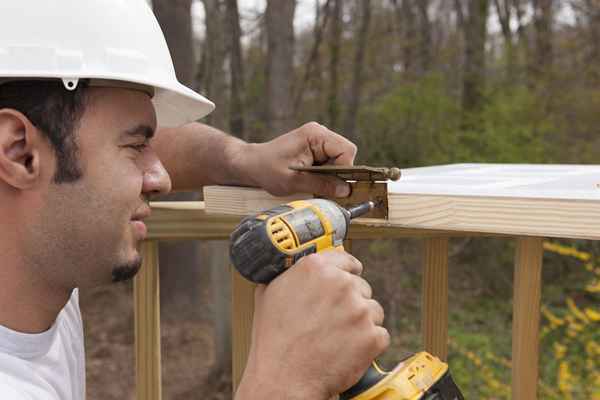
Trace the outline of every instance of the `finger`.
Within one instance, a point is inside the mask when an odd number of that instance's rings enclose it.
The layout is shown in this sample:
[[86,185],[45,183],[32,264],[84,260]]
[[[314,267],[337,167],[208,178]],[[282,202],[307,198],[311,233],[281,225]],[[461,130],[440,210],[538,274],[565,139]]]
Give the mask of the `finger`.
[[380,326],[375,326],[376,347],[377,351],[373,358],[376,358],[388,348],[391,342],[391,337],[388,331],[384,327]]
[[371,299],[372,297],[372,288],[368,282],[364,279],[359,276],[353,276],[353,281],[358,290],[361,294],[362,297],[366,299]]
[[323,150],[324,156],[327,157],[328,162],[337,165],[353,165],[355,157],[357,153],[357,146],[346,138],[323,126],[324,133],[321,137],[322,142],[320,146]]
[[349,184],[341,179],[331,176],[324,176],[307,172],[298,172],[297,178],[294,183],[295,186],[299,192],[310,193],[321,196],[340,198],[348,197],[351,193],[351,189]]
[[357,146],[347,139],[324,126],[316,123],[308,123],[301,128],[307,139],[315,162],[320,163],[326,163],[338,165],[353,165],[357,150]]
[[384,321],[385,316],[383,307],[375,300],[371,299],[368,300],[371,317],[371,318],[374,324],[378,326],[382,326]]
[[353,256],[345,251],[333,250],[329,250],[319,253],[318,255],[320,263],[324,264],[328,266],[332,266],[355,275],[361,275],[363,270],[363,266],[361,262]]

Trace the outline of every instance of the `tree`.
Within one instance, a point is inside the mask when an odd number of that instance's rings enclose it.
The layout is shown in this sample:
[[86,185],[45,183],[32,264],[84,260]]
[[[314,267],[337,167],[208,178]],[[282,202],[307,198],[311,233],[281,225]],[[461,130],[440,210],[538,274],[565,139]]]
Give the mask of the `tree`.
[[343,8],[341,0],[332,0],[331,25],[330,24],[329,45],[330,58],[329,65],[329,86],[327,100],[327,107],[329,119],[328,124],[330,128],[334,130],[337,128],[339,115],[339,102],[338,98],[339,82],[339,56],[341,43],[342,23],[342,12]]
[[226,0],[227,26],[230,28],[228,37],[229,47],[228,51],[230,62],[231,84],[231,94],[229,114],[229,127],[231,133],[247,141],[249,139],[245,132],[244,111],[243,97],[244,89],[244,75],[241,45],[241,32],[238,7],[237,0]]
[[[199,265],[200,261],[197,244],[190,242],[175,242],[169,243],[161,242],[159,246],[160,264],[160,275],[161,289],[160,294],[163,313],[166,317],[193,318],[198,318],[198,313],[193,306],[197,298],[200,275]],[[154,11],[165,35],[172,57],[178,79],[184,84],[193,86],[195,65],[192,41],[191,14],[191,0],[153,0]],[[168,200],[177,200],[181,201],[198,199],[196,195],[187,193],[167,195]],[[179,313],[173,313],[169,310],[185,310],[185,314]]]
[[176,72],[178,78],[184,85],[193,86],[195,75],[195,65],[193,43],[192,39],[191,6],[192,0],[153,0],[153,10],[160,24],[165,36],[174,64]]
[[364,83],[363,73],[364,67],[365,50],[367,45],[371,14],[371,4],[370,0],[363,0],[360,2],[362,6],[360,19],[361,21],[356,37],[356,46],[354,60],[352,80],[351,88],[349,98],[349,102],[344,127],[344,134],[353,141],[358,143],[360,139],[355,131],[356,126],[357,116],[359,109],[362,87]]
[[531,68],[533,74],[543,73],[552,69],[553,59],[553,27],[554,11],[556,0],[532,0],[533,12],[533,21],[535,37],[535,54]]
[[487,21],[489,5],[489,0],[466,0],[467,6],[467,12],[465,15],[464,5],[465,1],[455,0],[458,21],[463,30],[465,46],[464,61],[463,91],[462,96],[463,109],[467,114],[475,111],[481,107],[485,85],[485,46],[487,35]]
[[292,93],[293,85],[294,29],[293,25],[296,1],[267,0],[266,13],[266,27],[268,46],[267,52],[266,81],[267,86],[266,94],[268,106],[268,122],[270,139],[293,128],[293,97]]
[[200,83],[205,89],[206,95],[218,104],[216,108],[207,118],[207,122],[216,127],[222,129],[226,129],[227,111],[226,103],[228,99],[223,95],[226,91],[226,85],[225,74],[223,73],[226,57],[226,46],[225,19],[226,13],[221,0],[202,0],[205,10],[206,39],[205,40],[202,58],[202,63],[203,69],[199,77]]

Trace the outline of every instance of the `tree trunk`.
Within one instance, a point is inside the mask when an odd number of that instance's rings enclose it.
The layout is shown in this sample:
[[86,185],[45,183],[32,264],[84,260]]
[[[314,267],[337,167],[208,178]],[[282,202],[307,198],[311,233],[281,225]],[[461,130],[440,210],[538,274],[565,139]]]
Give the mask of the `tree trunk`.
[[556,0],[533,0],[533,6],[534,14],[533,19],[535,31],[535,54],[534,63],[531,67],[532,73],[532,77],[536,77],[541,73],[547,72],[551,71],[553,62],[553,21],[554,9],[553,4]]
[[416,75],[418,63],[416,59],[416,50],[418,43],[418,34],[416,26],[416,19],[415,17],[413,0],[402,0],[401,7],[396,9],[396,12],[401,14],[400,22],[402,30],[402,42],[404,70],[409,77],[410,78]]
[[[234,124],[241,124],[243,130],[241,94],[242,87],[241,68],[241,50],[239,46],[240,34],[236,0],[228,0],[226,4],[219,0],[202,0],[205,8],[206,21],[205,62],[204,74],[206,81],[205,85],[207,94],[218,106],[209,119],[210,124],[219,129],[226,130],[229,124],[234,135],[239,136],[241,132],[238,125],[234,128]],[[231,374],[231,351],[230,272],[228,256],[228,242],[218,241],[207,241],[200,245],[203,260],[210,274],[213,325],[215,330],[215,362],[209,377],[210,381],[219,382]],[[229,52],[231,63],[231,99],[229,120],[227,114],[227,94],[225,64]]]
[[193,86],[195,75],[195,61],[192,35],[191,6],[192,0],[153,0],[153,7],[154,12],[164,33],[174,64],[177,76],[180,82],[188,86]]
[[237,0],[226,0],[227,20],[226,26],[229,27],[229,45],[231,80],[231,91],[229,123],[229,128],[231,133],[247,141],[249,138],[245,135],[243,97],[244,89],[244,76],[242,59],[241,40],[241,32]]
[[338,93],[339,79],[338,75],[339,65],[339,57],[341,41],[342,19],[342,0],[332,0],[331,22],[329,40],[330,59],[329,66],[329,87],[327,99],[327,108],[329,116],[328,124],[330,129],[336,130],[338,125],[339,112]]
[[[311,80],[314,81],[314,88],[317,93],[321,93],[323,85],[322,82],[322,69],[321,64],[320,51],[323,35],[328,23],[329,17],[329,6],[330,0],[326,0],[322,9],[319,0],[315,0],[315,21],[313,34],[314,40],[308,61],[306,62],[306,66],[303,77],[295,94],[294,109],[298,109],[303,98],[305,91]],[[321,112],[321,106],[316,109],[318,114],[316,120],[319,121],[323,119]]]
[[225,19],[226,13],[220,0],[202,0],[205,9],[206,21],[206,36],[203,55],[204,63],[204,69],[202,76],[205,81],[201,83],[205,89],[207,97],[217,104],[216,108],[207,118],[208,123],[220,129],[225,129],[227,126],[227,120],[226,109],[227,99],[225,95],[226,91],[226,83],[224,69],[226,56]]
[[353,72],[349,103],[344,126],[344,135],[354,142],[359,143],[360,139],[356,132],[356,126],[357,116],[359,109],[361,94],[363,83],[363,76],[365,52],[367,43],[371,16],[371,7],[370,0],[361,0],[362,7],[360,27],[355,42],[356,46],[353,69]]
[[494,4],[497,16],[501,29],[504,40],[504,52],[506,60],[506,75],[508,80],[512,80],[514,77],[515,61],[513,37],[513,33],[510,25],[512,18],[512,0],[494,0]]
[[288,131],[293,128],[293,98],[292,94],[293,84],[294,31],[293,25],[296,1],[268,0],[266,11],[266,22],[268,46],[267,63],[267,94],[269,135],[268,139]]
[[417,4],[419,27],[419,50],[418,54],[419,60],[419,69],[420,75],[430,70],[432,61],[432,33],[431,35],[432,27],[428,12],[430,1],[428,0],[417,0]]
[[[160,295],[162,313],[165,319],[176,317],[181,318],[199,318],[197,299],[201,281],[200,264],[197,246],[191,242],[163,243],[159,245],[160,280],[161,286]],[[194,78],[194,62],[191,21],[191,0],[153,0],[154,11],[165,35],[172,57],[178,79],[184,84],[192,86]],[[197,195],[190,193],[181,193],[165,196],[169,200],[181,201],[197,199]]]
[[587,38],[589,49],[587,53],[586,61],[588,66],[588,75],[590,76],[592,84],[596,84],[600,79],[600,3],[596,0],[584,0],[583,11],[585,21],[586,19],[587,24],[586,28],[588,37]]
[[485,46],[487,34],[487,20],[489,4],[487,0],[468,0],[468,22],[464,25],[465,53],[463,87],[463,110],[468,113],[478,110],[482,106],[483,95],[485,87]]

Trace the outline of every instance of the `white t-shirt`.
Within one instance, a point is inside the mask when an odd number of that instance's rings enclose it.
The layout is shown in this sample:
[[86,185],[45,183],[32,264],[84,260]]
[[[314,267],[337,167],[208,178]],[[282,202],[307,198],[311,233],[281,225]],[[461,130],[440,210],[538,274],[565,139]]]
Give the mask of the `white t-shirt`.
[[79,305],[78,289],[74,289],[68,302],[60,312],[53,326],[47,331],[37,334],[28,334],[14,331],[0,325],[0,400],[85,400],[85,364],[83,328]]

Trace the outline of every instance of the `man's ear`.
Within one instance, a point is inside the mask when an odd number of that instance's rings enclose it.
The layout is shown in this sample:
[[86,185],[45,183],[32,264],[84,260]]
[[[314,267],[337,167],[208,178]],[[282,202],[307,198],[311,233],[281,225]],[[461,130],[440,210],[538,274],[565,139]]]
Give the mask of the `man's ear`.
[[19,112],[11,109],[0,109],[0,179],[16,189],[26,190],[35,185],[40,176],[40,136],[39,131],[29,120],[26,116]]

